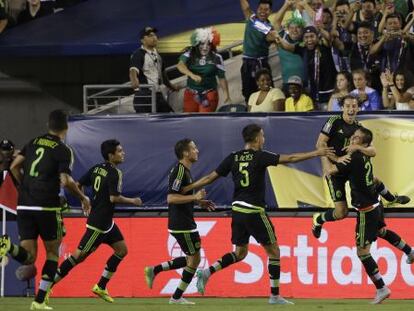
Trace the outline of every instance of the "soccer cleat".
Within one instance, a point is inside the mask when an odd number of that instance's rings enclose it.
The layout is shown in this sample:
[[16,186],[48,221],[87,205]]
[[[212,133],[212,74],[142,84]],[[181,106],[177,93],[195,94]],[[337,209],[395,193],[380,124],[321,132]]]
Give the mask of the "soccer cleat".
[[144,272],[145,278],[147,285],[151,290],[152,288],[155,276],[154,271],[154,267],[150,266],[148,266],[144,268]]
[[6,256],[9,251],[11,247],[11,243],[10,238],[8,235],[4,235],[0,237],[0,263],[4,256]]
[[50,297],[53,292],[51,287],[50,286],[46,293],[44,300],[44,302],[46,305],[50,305],[49,304]]
[[317,222],[317,218],[322,214],[320,213],[316,213],[312,215],[314,216],[313,217],[312,232],[313,236],[318,239],[321,235],[322,225]]
[[197,282],[196,284],[197,290],[200,294],[204,295],[205,291],[205,288],[209,278],[204,271],[205,270],[199,270],[196,272],[197,278]]
[[30,307],[30,310],[53,310],[53,308],[49,306],[44,302],[43,303],[39,303],[35,301],[33,301]]
[[389,288],[385,286],[385,287],[378,289],[377,290],[376,295],[374,299],[371,303],[372,304],[379,304],[384,300],[390,296],[391,292]]
[[109,303],[113,303],[114,301],[115,300],[111,297],[110,297],[108,292],[107,289],[102,289],[96,284],[95,284],[92,289],[92,292],[98,296],[105,301]]
[[279,295],[271,295],[269,299],[269,304],[289,305],[293,305],[294,303],[290,301],[286,300],[286,299]]
[[406,263],[409,264],[410,264],[414,263],[414,251],[413,249],[410,253],[410,254],[407,255]]
[[388,203],[387,206],[391,206],[395,204],[405,205],[411,201],[410,197],[403,195],[399,195],[396,193],[394,194],[395,198],[393,201]]
[[194,305],[195,303],[186,299],[182,297],[178,299],[174,299],[172,296],[169,301],[169,304],[173,304],[188,305]]

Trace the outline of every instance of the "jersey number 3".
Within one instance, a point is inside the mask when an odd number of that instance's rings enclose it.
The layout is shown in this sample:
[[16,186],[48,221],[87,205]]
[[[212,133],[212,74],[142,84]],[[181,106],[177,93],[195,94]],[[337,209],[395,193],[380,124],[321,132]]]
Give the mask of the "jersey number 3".
[[248,162],[240,162],[239,165],[239,171],[243,176],[243,177],[240,181],[241,186],[244,187],[248,187],[250,183],[249,177],[249,173],[247,169],[247,168],[249,164]]
[[44,155],[45,149],[41,147],[37,149],[36,148],[35,154],[36,152],[37,157],[32,163],[30,170],[30,171],[29,175],[33,177],[38,177],[39,173],[36,169],[37,166],[43,157]]

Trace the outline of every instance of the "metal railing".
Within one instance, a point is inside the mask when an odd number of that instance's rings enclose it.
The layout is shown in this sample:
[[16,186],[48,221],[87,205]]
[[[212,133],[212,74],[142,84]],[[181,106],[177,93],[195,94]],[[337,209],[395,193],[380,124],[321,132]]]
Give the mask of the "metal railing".
[[[132,96],[132,90],[130,82],[127,82],[123,84],[105,84],[101,85],[95,84],[83,86],[83,114],[96,114],[114,108],[118,106],[118,111],[122,104],[122,100],[126,97]],[[242,45],[244,41],[240,40],[217,50],[218,53],[228,53],[228,60],[234,57],[233,49]],[[151,105],[141,105],[144,106],[151,106],[151,112],[156,114],[156,89],[154,85],[146,84],[142,84],[139,88],[147,88],[151,90]],[[127,89],[131,90],[131,94],[125,95],[110,95],[122,89]],[[114,99],[114,101],[101,106],[98,102],[99,99]],[[172,65],[165,69],[167,73],[177,70],[177,65]],[[276,50],[269,53],[269,59],[278,55],[278,51]],[[281,81],[281,75],[273,78],[273,82]],[[97,90],[104,90],[89,95],[90,91],[94,89]],[[141,97],[150,97],[148,96],[138,96]],[[92,100],[92,104],[88,103]]]
[[[123,98],[131,96],[133,94],[125,95],[126,94],[118,95],[109,95],[119,90],[126,89],[133,91],[130,82],[126,82],[128,83],[118,85],[116,84],[101,84],[83,85],[83,114],[96,114],[115,107],[118,106],[118,110],[121,105]],[[156,86],[149,84],[142,84],[138,87],[141,89],[150,89],[151,93],[150,95],[138,95],[134,94],[134,97],[145,98],[151,98],[151,104],[140,104],[140,106],[145,107],[151,107],[151,112],[156,114]],[[98,103],[98,99],[113,99],[114,101],[101,107]],[[93,89],[103,89],[105,90],[88,96],[89,91]],[[92,99],[93,103],[89,104]],[[93,109],[89,110],[90,107],[93,107]]]

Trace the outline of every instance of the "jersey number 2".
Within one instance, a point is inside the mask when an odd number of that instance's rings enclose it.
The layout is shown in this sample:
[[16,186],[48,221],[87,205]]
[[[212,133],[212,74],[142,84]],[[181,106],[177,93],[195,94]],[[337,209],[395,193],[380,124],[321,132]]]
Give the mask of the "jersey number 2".
[[36,152],[37,157],[32,163],[30,170],[30,171],[29,175],[33,177],[38,177],[39,174],[37,170],[36,172],[36,167],[44,155],[45,149],[41,147],[37,149],[36,148],[35,154]]
[[249,178],[249,173],[247,169],[247,168],[249,164],[248,162],[242,162],[240,163],[239,164],[239,171],[242,175],[243,173],[243,177],[240,182],[240,183],[242,187],[248,187],[250,183]]

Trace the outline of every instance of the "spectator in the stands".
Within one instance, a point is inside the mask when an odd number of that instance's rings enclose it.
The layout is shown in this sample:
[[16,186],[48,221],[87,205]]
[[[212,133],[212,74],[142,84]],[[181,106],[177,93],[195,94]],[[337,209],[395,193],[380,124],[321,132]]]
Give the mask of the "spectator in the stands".
[[343,55],[349,57],[351,70],[363,69],[368,72],[371,86],[376,89],[381,89],[381,83],[379,77],[381,70],[381,56],[377,53],[372,53],[371,49],[374,44],[374,32],[370,23],[362,22],[357,30],[357,42],[342,42],[339,38],[335,37],[333,42],[334,46],[340,50]]
[[187,86],[184,93],[184,99],[183,112],[215,112],[218,106],[219,98],[217,88],[217,77],[224,94],[224,103],[227,104],[231,103],[227,81],[225,77],[225,70],[222,56],[216,52],[216,48],[220,43],[220,35],[213,27],[196,29],[191,36],[191,45],[184,54],[180,56],[177,68],[180,72],[188,77],[187,82]]
[[314,101],[317,108],[316,110],[326,110],[329,99],[334,89],[335,85],[336,69],[333,60],[330,46],[325,45],[325,43],[321,44],[319,40],[319,31],[313,26],[309,26],[304,29],[304,33],[303,37],[304,45],[292,45],[277,35],[276,39],[276,43],[285,49],[293,52],[301,56],[304,62],[305,80],[305,85],[307,84],[310,91],[310,96]]
[[134,108],[137,113],[147,113],[152,112],[151,99],[152,89],[147,87],[140,87],[141,84],[147,84],[152,85],[156,93],[156,112],[171,112],[172,110],[165,98],[162,92],[162,86],[165,85],[175,92],[178,88],[170,83],[165,71],[164,63],[156,48],[158,41],[157,34],[157,29],[150,27],[146,27],[140,31],[141,47],[134,52],[131,57],[129,72],[131,87],[135,90],[134,103]]
[[285,112],[301,112],[312,111],[314,108],[312,99],[304,93],[302,79],[298,76],[291,76],[288,80],[288,82],[290,97],[287,98],[285,102]]
[[336,87],[329,101],[328,106],[328,111],[340,111],[342,110],[340,105],[339,104],[341,99],[347,95],[354,89],[352,76],[349,72],[345,71],[344,71],[337,73],[336,80]]
[[360,109],[363,111],[369,111],[378,110],[382,109],[382,103],[381,98],[378,91],[368,86],[368,77],[366,72],[362,69],[357,69],[352,72],[353,81],[355,88],[350,94],[356,96],[362,105]]
[[8,23],[8,20],[6,12],[6,1],[8,0],[0,0],[0,33],[2,33],[6,27]]
[[410,88],[407,87],[409,84],[403,72],[398,72],[394,75],[388,70],[387,70],[381,74],[381,81],[383,86],[382,97],[384,108],[390,109],[403,110],[414,110],[414,102],[413,98],[414,92],[414,86]]
[[275,41],[273,27],[268,18],[270,16],[272,9],[272,0],[259,0],[258,8],[255,15],[250,6],[248,0],[240,0],[240,5],[246,21],[243,44],[243,61],[241,69],[242,87],[242,93],[247,104],[249,98],[252,93],[257,91],[257,85],[255,79],[256,71],[262,68],[266,68],[271,71],[268,61],[269,49],[270,45]]
[[369,24],[374,33],[374,38],[377,38],[379,34],[379,30],[378,30],[382,15],[377,9],[375,0],[365,0],[361,1],[356,1],[351,5],[351,9],[354,14],[354,22],[350,26],[350,31],[357,31],[361,23]]
[[[299,16],[292,16],[286,23],[284,29],[282,26],[282,22],[286,14],[295,8],[295,0],[286,0],[282,7],[280,9],[275,15],[274,20],[274,26],[276,31],[278,31],[280,37],[282,38],[292,45],[299,44],[302,38],[303,29],[305,26],[305,21]],[[280,60],[281,72],[283,83],[282,89],[285,94],[288,95],[288,78],[291,76],[298,76],[303,79],[304,70],[302,57],[290,51],[284,49],[281,45],[278,50],[279,60]]]
[[260,90],[256,92],[251,94],[248,103],[248,112],[265,112],[284,111],[284,107],[285,97],[283,93],[280,89],[272,87],[272,79],[271,74],[269,70],[264,68],[256,72],[256,81],[259,89]]
[[27,0],[26,4],[26,8],[20,13],[17,20],[18,24],[20,24],[45,16],[50,15],[54,13],[56,1],[54,0]]
[[[15,154],[15,147],[14,143],[10,140],[6,139],[4,139],[0,141],[0,174],[2,175],[2,171],[9,170],[12,160],[13,161]],[[0,181],[3,180],[3,176],[1,176],[0,177]]]

